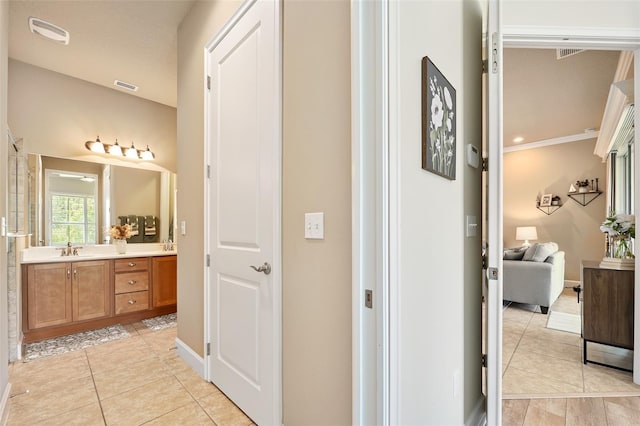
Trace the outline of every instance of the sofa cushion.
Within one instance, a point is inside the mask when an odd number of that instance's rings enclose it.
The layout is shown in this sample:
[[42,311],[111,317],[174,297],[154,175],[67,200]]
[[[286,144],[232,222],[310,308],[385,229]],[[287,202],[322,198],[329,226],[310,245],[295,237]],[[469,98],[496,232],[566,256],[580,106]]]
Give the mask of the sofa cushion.
[[557,243],[551,242],[545,243],[536,243],[527,249],[522,259],[524,261],[528,261],[543,262],[552,254],[558,251],[558,247]]
[[517,248],[515,249],[505,249],[504,252],[503,259],[506,260],[522,260],[524,255],[526,251],[526,248]]

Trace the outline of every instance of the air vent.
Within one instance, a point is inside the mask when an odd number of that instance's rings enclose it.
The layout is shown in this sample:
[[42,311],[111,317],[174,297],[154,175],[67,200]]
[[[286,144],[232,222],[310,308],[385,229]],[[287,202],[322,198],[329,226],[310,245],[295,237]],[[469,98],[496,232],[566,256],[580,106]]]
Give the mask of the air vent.
[[118,80],[115,80],[114,83],[115,86],[128,90],[133,91],[137,91],[139,87],[133,84]]
[[580,53],[586,51],[583,49],[561,48],[557,49],[557,58],[558,60],[573,56]]
[[61,44],[68,45],[70,38],[69,32],[53,24],[40,19],[35,17],[29,17],[29,27],[30,31],[34,33],[44,37]]

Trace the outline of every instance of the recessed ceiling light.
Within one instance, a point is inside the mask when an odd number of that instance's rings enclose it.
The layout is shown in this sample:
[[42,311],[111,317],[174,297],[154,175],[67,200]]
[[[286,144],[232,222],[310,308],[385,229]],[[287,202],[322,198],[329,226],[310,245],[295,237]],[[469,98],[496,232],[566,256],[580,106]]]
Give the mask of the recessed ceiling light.
[[523,137],[517,137],[513,139],[514,144],[515,143],[519,143],[525,140],[524,139]]
[[120,80],[115,80],[114,83],[114,85],[120,88],[121,88],[132,91],[136,91],[138,90],[138,86],[134,85],[135,84],[125,82]]
[[35,17],[29,17],[28,22],[30,31],[34,33],[42,36],[51,40],[65,45],[69,44],[70,37],[69,32],[58,26],[48,22]]

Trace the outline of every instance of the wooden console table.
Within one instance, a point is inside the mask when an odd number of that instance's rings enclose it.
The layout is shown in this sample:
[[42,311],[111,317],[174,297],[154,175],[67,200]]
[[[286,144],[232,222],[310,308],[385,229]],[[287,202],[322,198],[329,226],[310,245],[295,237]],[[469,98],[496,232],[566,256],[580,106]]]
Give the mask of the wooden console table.
[[593,342],[611,346],[633,350],[634,338],[634,271],[628,270],[605,269],[600,267],[600,262],[582,261],[581,278],[583,295],[582,318],[583,356],[584,365],[588,362],[627,371],[631,371],[623,368],[602,363],[588,360],[587,355],[587,342]]

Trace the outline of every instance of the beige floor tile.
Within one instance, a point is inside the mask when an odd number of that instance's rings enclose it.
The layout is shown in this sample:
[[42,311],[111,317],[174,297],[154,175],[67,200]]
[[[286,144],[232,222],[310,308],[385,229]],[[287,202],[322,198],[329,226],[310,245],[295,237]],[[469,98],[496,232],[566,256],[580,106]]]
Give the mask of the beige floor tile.
[[531,305],[512,304],[512,305],[503,311],[503,322],[507,321],[514,323],[528,324],[534,314],[530,309],[529,311]]
[[33,389],[28,393],[19,394],[9,400],[9,424],[37,424],[46,419],[86,406],[97,403],[97,398],[91,375],[51,384],[47,387]]
[[608,426],[625,426],[639,423],[640,417],[640,397],[625,397],[623,398],[603,398]]
[[543,377],[537,374],[525,370],[521,370],[510,366],[506,371],[503,377],[503,395],[514,395],[543,394],[558,395],[562,394],[583,392],[583,385],[577,385],[565,382],[563,380]]
[[582,343],[581,336],[577,334],[563,332],[556,330],[548,329],[545,327],[536,327],[534,328],[529,328],[525,331],[524,335],[536,339],[538,339],[542,342],[550,341],[554,341],[560,343],[568,344],[581,347]]
[[580,347],[575,345],[562,343],[554,340],[549,340],[542,342],[529,334],[525,334],[521,340],[517,350],[533,353],[544,354],[556,358],[578,363],[582,363],[582,351]]
[[168,328],[170,329],[161,330],[157,332],[142,335],[147,344],[151,347],[153,351],[157,352],[161,356],[162,356],[171,351],[175,351],[175,340],[177,336],[176,332],[176,328]]
[[569,361],[561,359],[545,354],[533,353],[523,350],[519,347],[514,354],[511,361],[510,366],[534,374],[542,380],[554,380],[563,382],[581,390],[583,386],[582,367],[582,362]]
[[167,366],[169,370],[176,374],[181,371],[191,370],[191,367],[178,355],[176,351],[171,351],[164,356],[159,356],[159,359]]
[[220,391],[217,391],[207,396],[199,399],[198,402],[201,406],[213,420],[217,425],[232,426],[249,426],[252,422],[250,418],[249,418],[238,408]]
[[502,417],[502,426],[523,426],[526,413],[530,400],[526,399],[526,400],[503,400]]
[[151,425],[156,426],[169,426],[182,425],[197,426],[216,425],[214,423],[196,401],[194,401],[184,406],[176,409],[145,424],[145,426]]
[[187,404],[193,401],[190,395],[174,377],[169,377],[148,384],[101,401],[103,412],[107,425],[136,425],[153,420]]
[[567,405],[566,426],[599,426],[606,425],[607,421],[605,413],[604,403],[602,398],[572,398],[567,400]]
[[607,367],[591,364],[583,365],[583,374],[584,378],[585,392],[640,392],[640,386],[633,383],[632,377],[631,373],[617,370]]
[[194,399],[198,399],[219,391],[213,384],[203,379],[191,369],[180,371],[175,373],[176,377],[194,398]]
[[99,403],[96,400],[96,402],[59,415],[39,422],[39,426],[104,426],[105,424]]
[[54,356],[40,358],[26,363],[19,361],[13,364],[10,375],[10,381],[12,384],[12,394],[20,393],[28,389],[32,389],[63,380],[90,376],[90,371],[86,355],[83,350]]
[[523,425],[528,426],[564,426],[567,402],[565,399],[534,399],[530,401]]
[[91,371],[95,374],[101,372],[117,369],[127,365],[134,364],[143,360],[155,358],[155,355],[141,338],[132,338],[136,341],[129,346],[125,344],[114,346],[112,350],[87,351],[87,355]]
[[103,400],[110,397],[142,386],[160,379],[169,377],[171,373],[165,364],[157,358],[148,358],[137,363],[127,364],[115,369],[94,373],[94,380],[99,398]]

